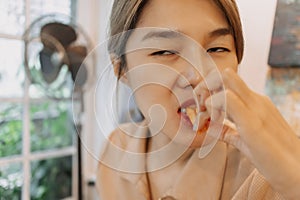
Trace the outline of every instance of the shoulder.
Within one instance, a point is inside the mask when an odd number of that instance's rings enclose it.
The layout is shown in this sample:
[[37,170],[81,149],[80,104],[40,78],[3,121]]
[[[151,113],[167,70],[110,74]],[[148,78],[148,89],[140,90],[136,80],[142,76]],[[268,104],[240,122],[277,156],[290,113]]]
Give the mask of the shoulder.
[[[146,151],[146,147],[148,130],[142,123],[136,124],[130,123],[132,124],[123,124],[113,131],[106,140],[100,153],[99,160],[99,166],[109,166],[109,167],[119,171],[128,172],[135,171],[141,167],[143,162],[144,157],[143,156]],[[135,165],[132,164],[135,163]]]
[[[102,194],[105,197],[111,197],[108,199],[118,199],[115,191],[116,189],[120,190],[126,188],[126,190],[132,190],[131,195],[136,193],[134,187],[130,185],[136,185],[134,184],[128,184],[128,180],[133,183],[137,183],[141,178],[143,174],[138,174],[130,173],[136,170],[140,171],[142,167],[144,162],[144,158],[139,157],[138,159],[135,157],[136,153],[144,152],[146,139],[141,135],[141,137],[135,137],[135,135],[147,134],[147,130],[141,126],[134,124],[122,124],[110,134],[105,143],[102,149],[98,165],[97,174],[97,179],[96,184],[98,192]],[[114,185],[116,188],[110,186]]]
[[126,146],[126,144],[130,139],[127,134],[128,130],[131,128],[132,124],[122,124],[110,133],[108,137],[104,143],[104,148],[108,148],[107,147],[108,144],[115,145],[121,148]]
[[[107,185],[115,185],[113,184],[107,184],[109,183],[118,182],[121,174],[119,169],[119,165],[121,161],[125,157],[128,146],[132,139],[129,134],[134,131],[134,124],[127,124],[122,124],[117,128],[109,134],[102,146],[99,158],[97,173],[97,184],[98,182],[97,188],[100,190],[101,187],[105,187]],[[99,184],[105,182],[105,185]],[[107,191],[107,188],[104,189]]]
[[[143,144],[143,139],[147,137],[148,129],[144,126],[144,122],[143,122],[135,124],[136,123],[128,123],[119,125],[114,131],[110,134],[105,142],[104,148],[107,148],[107,145],[114,145],[124,150],[128,150],[128,148],[132,148],[127,144],[133,143],[131,142],[139,143]],[[134,151],[134,148],[130,150]]]

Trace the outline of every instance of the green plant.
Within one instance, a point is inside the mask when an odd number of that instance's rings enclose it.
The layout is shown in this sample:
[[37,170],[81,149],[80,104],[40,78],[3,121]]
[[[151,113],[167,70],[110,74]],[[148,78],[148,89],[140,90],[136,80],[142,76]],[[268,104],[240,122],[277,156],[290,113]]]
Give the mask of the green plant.
[[45,160],[34,162],[31,165],[32,178],[31,179],[31,200],[44,200],[61,199],[66,197],[71,196],[72,182],[72,156],[68,157],[60,158],[55,159]]
[[[41,151],[55,148],[56,149],[73,145],[73,138],[75,135],[75,131],[70,112],[70,108],[71,102],[42,101],[44,102],[31,104],[30,109],[30,115],[31,151]],[[31,162],[31,199],[36,200],[59,199],[67,197],[71,195],[72,181],[72,156],[67,157]],[[23,127],[21,111],[21,106],[16,106],[13,104],[9,104],[5,107],[0,108],[0,157],[22,154],[22,137]],[[23,181],[22,176],[21,164],[13,164],[7,168],[0,168],[0,200],[13,200],[21,199]],[[21,166],[17,168],[11,166]]]
[[37,151],[64,147],[71,146],[73,142],[73,137],[75,132],[74,127],[69,109],[67,105],[71,103],[61,102],[45,102],[38,104],[33,104],[31,107],[31,122],[30,126],[31,138],[31,151]]
[[16,164],[12,165],[2,166],[0,169],[0,200],[17,200],[21,199],[22,181],[23,183],[21,168],[20,164]]
[[22,113],[21,107],[20,105],[12,104],[4,104],[0,109],[0,157],[4,157],[13,155],[20,154],[22,150],[22,131],[23,127],[22,126],[23,124],[21,119]]

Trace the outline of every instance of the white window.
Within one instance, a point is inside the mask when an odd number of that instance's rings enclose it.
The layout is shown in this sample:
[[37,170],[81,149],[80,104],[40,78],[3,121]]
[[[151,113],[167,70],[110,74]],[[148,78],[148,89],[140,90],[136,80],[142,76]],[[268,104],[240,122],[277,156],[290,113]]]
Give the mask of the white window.
[[34,20],[43,15],[54,12],[61,13],[71,16],[75,16],[76,6],[76,0],[16,0],[12,1],[4,0],[0,0],[0,118],[0,199],[21,199],[25,200],[32,199],[62,199],[67,198],[78,199],[78,189],[76,133],[73,123],[71,104],[71,100],[54,100],[44,95],[36,95],[37,88],[29,83],[24,71],[24,43],[22,36],[24,32]]

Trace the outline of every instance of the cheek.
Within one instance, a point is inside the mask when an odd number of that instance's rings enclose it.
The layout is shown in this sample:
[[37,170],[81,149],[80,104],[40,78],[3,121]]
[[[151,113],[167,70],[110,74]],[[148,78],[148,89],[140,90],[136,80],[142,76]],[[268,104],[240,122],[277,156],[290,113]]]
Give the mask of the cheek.
[[158,103],[155,98],[158,93],[153,86],[144,86],[138,89],[139,90],[134,91],[134,95],[136,102],[138,106],[145,118],[148,118],[149,109],[154,105]]
[[136,101],[142,112],[148,112],[151,107],[155,105],[159,105],[160,106],[166,110],[174,109],[177,105],[179,105],[175,96],[171,90],[165,87],[153,84],[154,85],[149,85],[141,87],[138,90],[134,91],[134,94]]
[[128,51],[125,56],[126,63],[128,67],[129,70],[139,66],[146,65],[144,64],[151,63],[148,60],[147,54],[142,50],[131,50],[133,52],[130,52],[130,50],[127,50]]
[[225,58],[219,57],[213,57],[213,59],[215,63],[219,70],[224,70],[226,68],[231,68],[235,71],[237,71],[238,67],[238,61],[236,55],[232,53],[233,54],[231,54]]

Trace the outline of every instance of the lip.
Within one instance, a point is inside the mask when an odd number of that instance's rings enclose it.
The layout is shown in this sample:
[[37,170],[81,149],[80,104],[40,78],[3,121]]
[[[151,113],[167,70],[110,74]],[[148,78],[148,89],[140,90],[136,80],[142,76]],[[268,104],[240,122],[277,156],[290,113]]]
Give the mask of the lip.
[[185,108],[191,106],[192,105],[196,105],[196,103],[194,99],[190,99],[188,100],[187,100],[181,104],[179,110],[181,108]]
[[[192,106],[196,106],[196,103],[194,99],[189,99],[187,100],[181,104],[181,105],[178,109],[178,113],[180,116],[184,124],[192,129],[193,127],[193,125],[189,118],[186,114],[181,112],[181,109],[184,108],[190,107]],[[199,133],[206,132],[207,129],[209,125],[210,121],[210,117],[207,112],[201,112],[203,113],[200,117],[199,122],[199,126],[197,132]]]
[[180,105],[180,107],[179,107],[177,112],[181,118],[184,124],[189,127],[192,128],[193,126],[192,122],[191,122],[189,117],[184,113],[181,112],[181,109],[184,108],[190,107],[192,106],[196,106],[196,103],[194,99],[189,99],[187,100]]

